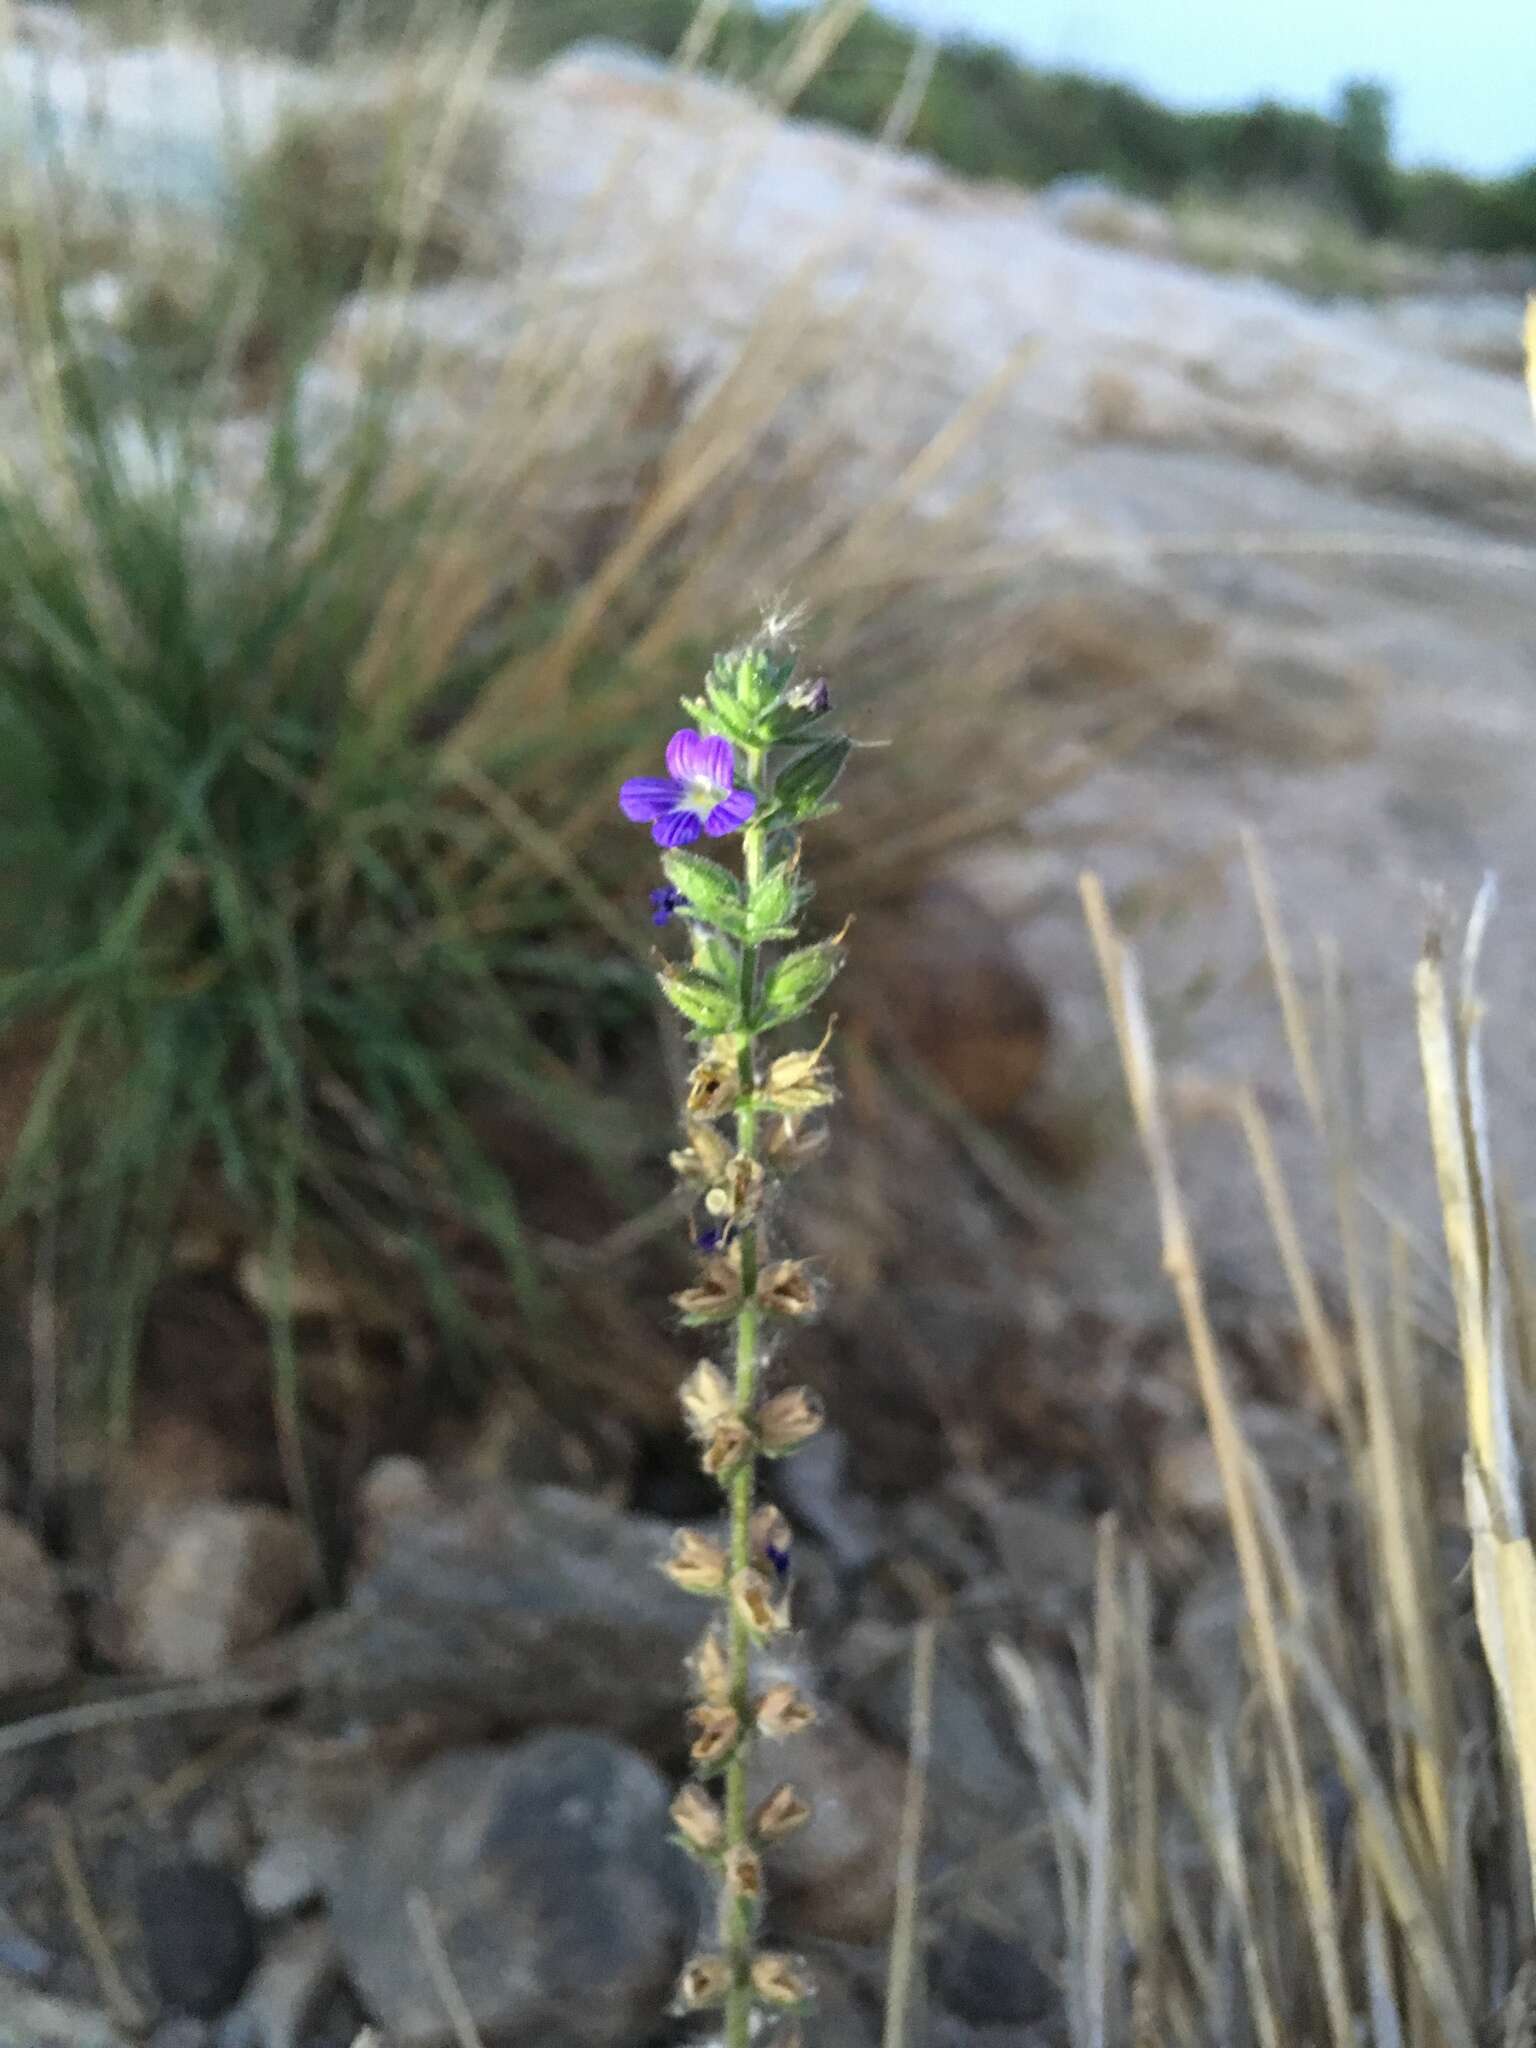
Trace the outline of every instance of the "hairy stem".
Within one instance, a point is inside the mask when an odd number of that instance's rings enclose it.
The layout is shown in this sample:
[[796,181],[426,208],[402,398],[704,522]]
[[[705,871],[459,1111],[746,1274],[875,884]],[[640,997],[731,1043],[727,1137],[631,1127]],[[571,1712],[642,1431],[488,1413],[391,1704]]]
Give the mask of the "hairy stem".
[[[744,1618],[733,1601],[730,1607],[728,1644],[732,1700],[743,1734],[725,1778],[725,1840],[727,1851],[748,1847],[748,1768],[752,1743],[751,1638]],[[755,1929],[753,1904],[748,1899],[727,1895],[723,1907],[722,1940],[732,1973],[725,2014],[725,2048],[749,2048],[752,1996],[750,1976]],[[748,1418],[756,1402],[760,1362],[760,1311],[755,1297],[762,1252],[759,1224],[755,1218],[743,1229],[740,1240],[742,1301],[736,1324],[735,1393],[737,1413]],[[750,1024],[756,1005],[759,948],[744,942],[741,965],[742,1011],[748,1021],[739,1055],[741,1103],[735,1118],[738,1153],[755,1160],[759,1141],[758,1116],[752,1101],[756,1079],[755,1033]],[[755,1460],[748,1458],[729,1481],[731,1577],[751,1567],[750,1529],[755,1493]],[[762,875],[765,850],[764,827],[755,819],[744,835],[745,879],[749,897]],[[745,778],[759,796],[759,820],[765,805],[762,754],[749,753]]]

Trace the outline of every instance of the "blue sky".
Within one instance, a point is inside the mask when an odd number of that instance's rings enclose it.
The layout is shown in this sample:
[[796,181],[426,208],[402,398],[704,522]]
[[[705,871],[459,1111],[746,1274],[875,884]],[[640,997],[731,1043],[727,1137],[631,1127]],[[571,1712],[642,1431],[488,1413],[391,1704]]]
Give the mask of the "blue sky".
[[1381,77],[1395,92],[1399,154],[1409,161],[1439,160],[1478,172],[1499,173],[1536,161],[1536,0],[883,0],[889,11],[942,31],[967,32],[1012,44],[1030,59],[1121,76],[1178,105],[1239,104],[1267,94],[1304,104],[1328,105],[1340,80],[1352,74]]

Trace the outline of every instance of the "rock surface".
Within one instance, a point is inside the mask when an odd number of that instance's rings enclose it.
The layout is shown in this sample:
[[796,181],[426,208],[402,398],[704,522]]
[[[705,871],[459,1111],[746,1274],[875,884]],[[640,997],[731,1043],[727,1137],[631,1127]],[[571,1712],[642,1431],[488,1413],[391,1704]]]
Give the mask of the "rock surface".
[[170,1678],[206,1677],[223,1669],[237,1653],[265,1640],[301,1607],[310,1583],[310,1544],[298,1517],[264,1505],[201,1501],[145,1514],[122,1540],[113,1559],[108,1592],[95,1617],[93,1632],[101,1652],[125,1668]]
[[565,2048],[626,2048],[659,2022],[694,1930],[699,1904],[693,1868],[667,1838],[668,1787],[639,1754],[596,1734],[553,1731],[504,1749],[485,1748],[446,1755],[426,1766],[385,1801],[343,1865],[332,1902],[334,1924],[348,1973],[389,2040],[400,2048],[443,2048],[455,2038],[437,1986],[444,1962],[487,2041]]
[[656,1564],[669,1548],[669,1528],[562,1489],[486,1486],[461,1501],[387,1517],[373,1527],[371,1553],[341,1612],[316,1619],[282,1646],[283,1660],[316,1695],[340,1705],[350,1699],[379,1716],[423,1707],[482,1715],[505,1728],[538,1724],[557,1701],[562,1719],[636,1738],[674,1727],[684,1699],[683,1661],[701,1629],[697,1605],[662,1577]]
[[75,1660],[73,1635],[56,1569],[45,1551],[22,1522],[0,1511],[0,1694],[55,1684],[73,1672]]

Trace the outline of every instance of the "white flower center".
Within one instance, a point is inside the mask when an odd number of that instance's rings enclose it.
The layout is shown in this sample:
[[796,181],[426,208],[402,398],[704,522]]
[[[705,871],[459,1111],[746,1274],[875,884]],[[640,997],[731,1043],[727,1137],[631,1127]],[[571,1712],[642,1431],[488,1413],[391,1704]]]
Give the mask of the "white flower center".
[[705,817],[723,801],[727,793],[720,785],[707,777],[697,776],[689,779],[681,807],[701,817]]

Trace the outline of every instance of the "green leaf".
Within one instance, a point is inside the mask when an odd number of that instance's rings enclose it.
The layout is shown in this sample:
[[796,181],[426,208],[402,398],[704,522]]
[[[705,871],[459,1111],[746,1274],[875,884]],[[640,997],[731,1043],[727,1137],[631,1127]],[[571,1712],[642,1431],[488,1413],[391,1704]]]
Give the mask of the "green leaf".
[[797,824],[821,814],[826,800],[842,773],[851,751],[851,741],[840,737],[820,741],[801,752],[779,773],[774,786],[774,799],[785,814]]
[[708,736],[722,737],[743,748],[760,748],[765,742],[756,722],[742,713],[729,697],[719,693],[711,683],[707,688],[707,700],[682,699],[683,708],[692,717],[698,730]]
[[686,913],[700,923],[713,926],[738,938],[744,934],[746,919],[743,888],[738,878],[722,865],[699,855],[673,850],[663,855],[661,865],[669,881],[686,898]]
[[795,865],[791,862],[783,862],[760,880],[751,893],[747,907],[745,936],[751,944],[792,935],[794,917],[810,896],[810,889],[798,880]]
[[714,1035],[740,1028],[740,1005],[738,996],[724,988],[714,979],[693,969],[676,966],[667,968],[658,978],[663,994],[682,1015],[702,1033]]
[[820,999],[842,967],[844,958],[841,938],[834,938],[792,952],[775,963],[764,980],[759,1009],[759,1028],[770,1029],[787,1023],[807,1012]]
[[735,946],[723,937],[695,928],[693,936],[692,967],[725,990],[733,992],[738,988],[740,979],[740,956]]

